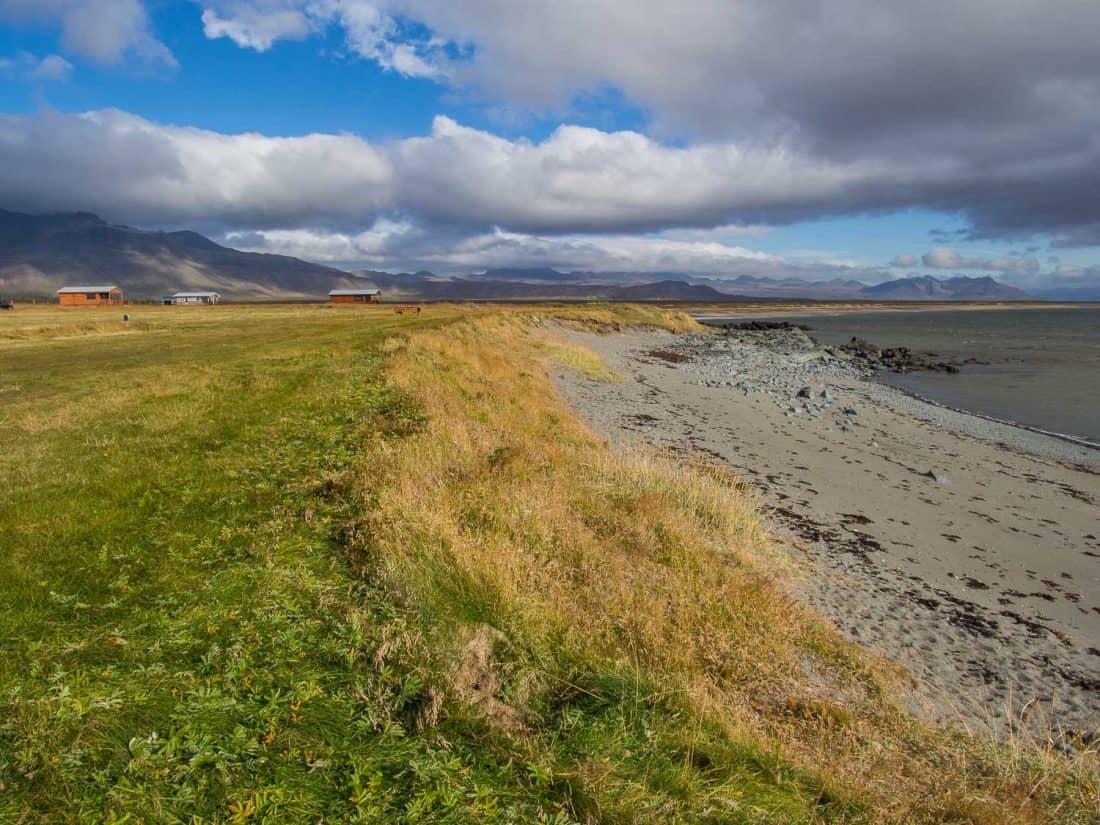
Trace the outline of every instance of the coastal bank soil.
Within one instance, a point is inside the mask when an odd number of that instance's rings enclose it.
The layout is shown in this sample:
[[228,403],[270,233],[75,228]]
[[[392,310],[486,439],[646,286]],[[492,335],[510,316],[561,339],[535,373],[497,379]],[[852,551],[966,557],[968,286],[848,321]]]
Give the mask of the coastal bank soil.
[[903,665],[914,678],[914,708],[930,718],[1004,736],[1025,725],[1096,739],[1100,726],[1100,451],[932,405],[877,383],[851,357],[818,347],[800,330],[683,335],[647,331],[604,335],[570,331],[563,333],[598,353],[622,381],[596,381],[563,372],[558,382],[580,414],[598,434],[624,450],[637,441],[722,463],[758,490],[773,531],[794,562],[789,586],[852,640]]

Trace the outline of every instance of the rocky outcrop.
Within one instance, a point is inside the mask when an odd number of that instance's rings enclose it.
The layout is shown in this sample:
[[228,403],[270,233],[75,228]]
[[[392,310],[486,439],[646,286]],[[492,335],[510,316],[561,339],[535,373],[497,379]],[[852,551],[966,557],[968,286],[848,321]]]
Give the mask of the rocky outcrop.
[[723,325],[726,330],[743,331],[801,330],[806,331],[812,329],[808,326],[803,324],[795,324],[785,321],[773,321],[751,320],[749,321],[728,323]]
[[969,358],[962,361],[950,361],[942,360],[934,353],[915,352],[906,347],[898,347],[882,348],[861,338],[854,337],[836,350],[873,369],[884,369],[899,373],[915,371],[937,371],[957,374],[961,365],[980,363],[977,359]]

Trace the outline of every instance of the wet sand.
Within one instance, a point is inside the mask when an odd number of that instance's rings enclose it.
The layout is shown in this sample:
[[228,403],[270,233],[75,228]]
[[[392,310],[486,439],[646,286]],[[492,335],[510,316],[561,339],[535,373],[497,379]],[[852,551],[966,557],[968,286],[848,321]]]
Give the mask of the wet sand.
[[620,447],[638,441],[718,459],[758,488],[768,509],[770,526],[802,571],[791,588],[851,639],[902,664],[918,681],[925,711],[940,721],[957,720],[1003,734],[1025,708],[1047,723],[1092,737],[1100,726],[1100,451],[928,404],[870,380],[850,362],[797,339],[745,336],[735,342],[718,335],[672,335],[654,332],[602,336],[570,332],[570,336],[598,352],[625,379],[620,383],[594,382],[563,374],[560,386],[593,429]]

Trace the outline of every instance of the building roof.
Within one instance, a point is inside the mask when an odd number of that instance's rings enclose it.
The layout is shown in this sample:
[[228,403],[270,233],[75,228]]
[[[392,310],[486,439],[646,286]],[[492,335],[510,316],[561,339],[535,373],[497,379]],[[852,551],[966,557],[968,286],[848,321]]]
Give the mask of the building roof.
[[170,297],[177,298],[189,298],[212,297],[220,297],[219,293],[211,291],[198,291],[196,292],[176,292]]
[[103,292],[108,292],[121,289],[115,285],[95,285],[91,286],[68,286],[57,289],[56,294],[69,294],[80,293]]
[[329,296],[343,296],[366,295],[375,295],[380,294],[380,289],[334,289],[329,291]]

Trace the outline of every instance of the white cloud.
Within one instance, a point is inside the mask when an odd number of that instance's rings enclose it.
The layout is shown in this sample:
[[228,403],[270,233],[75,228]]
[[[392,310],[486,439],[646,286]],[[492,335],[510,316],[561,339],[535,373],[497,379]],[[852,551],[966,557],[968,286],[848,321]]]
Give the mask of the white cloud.
[[909,268],[917,266],[919,262],[915,256],[907,253],[900,253],[888,264],[893,267],[905,268]]
[[297,3],[286,3],[277,1],[268,3],[244,2],[230,2],[204,8],[201,17],[205,34],[209,39],[228,38],[239,46],[263,52],[269,49],[279,39],[302,39],[316,31],[316,24]]
[[383,153],[368,143],[351,135],[313,135],[277,139],[253,133],[229,135],[194,128],[163,126],[113,109],[78,115],[44,112],[36,115],[0,117],[0,202],[30,211],[91,210],[113,219],[137,223],[257,225],[274,226],[318,222],[368,222],[391,201],[393,168]]
[[45,57],[30,71],[29,75],[32,79],[48,81],[62,81],[70,78],[74,68],[70,62],[58,55],[54,54]]
[[403,205],[436,221],[479,223],[540,232],[651,230],[673,227],[710,227],[738,219],[749,223],[758,215],[795,214],[832,199],[841,200],[866,172],[857,164],[843,166],[819,162],[778,146],[767,150],[742,147],[734,143],[703,144],[685,148],[666,147],[636,132],[607,132],[575,126],[560,126],[545,141],[509,140],[459,125],[446,117],[436,117],[431,136],[400,141],[390,151],[401,176]]
[[342,233],[323,230],[279,230],[226,233],[224,241],[237,248],[291,255],[351,269],[412,270],[428,269],[438,274],[466,274],[491,268],[545,266],[566,270],[606,272],[670,272],[720,278],[748,275],[759,277],[797,277],[813,280],[841,277],[876,281],[887,277],[884,271],[819,260],[804,260],[793,254],[778,255],[712,241],[683,241],[655,235],[546,236],[497,230],[467,235],[436,231],[406,222],[381,220],[364,233]]
[[985,258],[978,256],[965,256],[948,247],[935,247],[922,257],[923,264],[928,268],[941,269],[964,269],[989,271],[1005,273],[1038,273],[1041,264],[1034,255],[1019,255]]
[[210,38],[226,37],[242,47],[265,52],[281,39],[300,39],[323,32],[330,26],[338,26],[344,31],[347,48],[362,57],[376,62],[383,67],[411,77],[431,77],[441,74],[440,68],[432,60],[439,42],[429,39],[410,39],[402,36],[397,20],[380,9],[377,4],[355,0],[195,0],[203,6],[202,19],[205,35]]
[[930,268],[945,269],[960,268],[967,265],[964,261],[964,258],[952,249],[945,247],[937,247],[922,256],[922,260],[925,266]]
[[0,197],[33,210],[84,208],[131,221],[212,222],[263,228],[327,225],[365,225],[384,213],[409,214],[426,223],[553,233],[656,230],[674,227],[709,227],[762,215],[784,215],[816,210],[862,183],[860,166],[842,168],[814,162],[781,149],[765,152],[726,143],[674,149],[637,134],[563,126],[541,143],[501,138],[439,117],[430,135],[376,145],[350,135],[312,135],[281,139],[254,134],[227,135],[200,129],[160,125],[123,112],[108,110],[76,115],[48,113],[0,118]]
[[41,59],[28,52],[21,52],[14,57],[8,58],[0,58],[0,75],[15,78],[41,82],[54,82],[67,80],[71,77],[73,70],[73,65],[59,55],[48,55]]
[[175,65],[175,59],[169,50],[151,32],[146,8],[140,0],[0,0],[0,19],[18,23],[44,24],[60,26],[64,48],[68,53],[81,56],[102,64],[117,64],[124,56],[131,55],[145,62],[169,65]]

